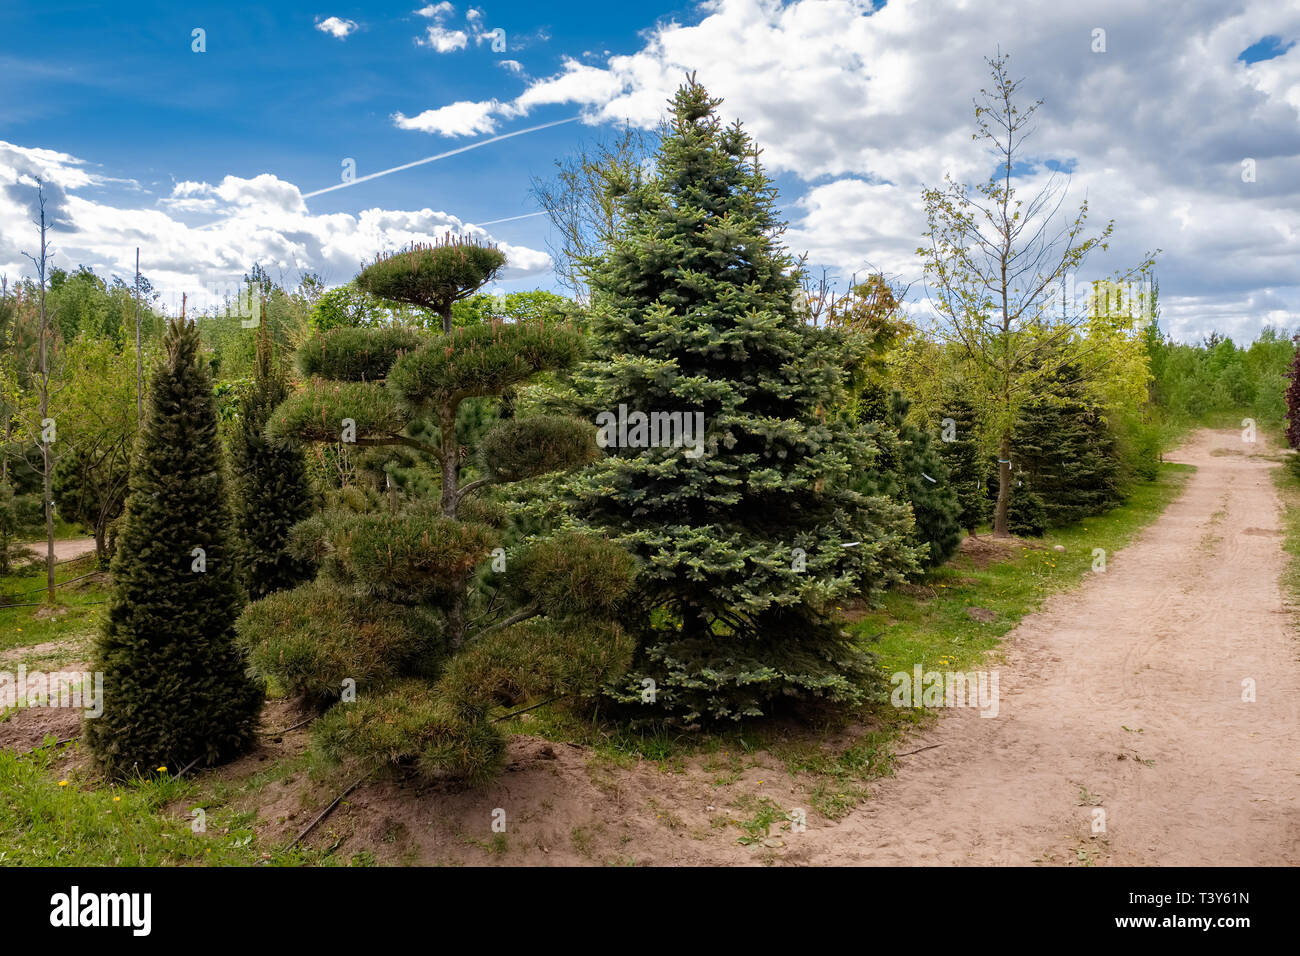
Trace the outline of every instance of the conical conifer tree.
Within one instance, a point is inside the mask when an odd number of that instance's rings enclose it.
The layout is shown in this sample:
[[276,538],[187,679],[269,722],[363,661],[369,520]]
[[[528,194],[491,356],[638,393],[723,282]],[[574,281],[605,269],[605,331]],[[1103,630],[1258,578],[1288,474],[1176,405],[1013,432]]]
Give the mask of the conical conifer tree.
[[86,719],[85,737],[96,758],[112,775],[151,774],[161,766],[177,771],[193,762],[209,766],[239,753],[251,742],[262,701],[261,690],[247,677],[245,659],[235,645],[233,625],[242,605],[211,383],[199,357],[199,334],[193,325],[173,321],[166,337],[166,353],[153,375],[146,418],[136,448],[122,530],[112,568],[114,584],[106,619],[95,645],[92,670],[104,673],[103,715]]
[[972,534],[981,523],[988,520],[990,512],[984,487],[986,475],[979,449],[977,416],[974,406],[967,398],[957,395],[944,402],[944,417],[939,423],[940,440],[936,447],[948,470],[950,483],[957,497],[958,505],[957,521],[961,528]]
[[1106,511],[1121,502],[1123,495],[1119,457],[1115,437],[1104,418],[1100,403],[1086,393],[1074,366],[1066,363],[1045,385],[1043,393],[1024,406],[1015,427],[1016,448],[1014,465],[1027,488],[1042,500],[1048,526],[1059,526]]
[[310,486],[302,451],[283,441],[271,441],[265,434],[266,424],[274,411],[290,394],[283,371],[274,364],[271,340],[264,327],[259,332],[254,379],[242,402],[242,418],[232,446],[234,502],[241,560],[242,579],[250,600],[256,600],[274,592],[299,585],[314,575],[314,566],[287,551],[291,526],[311,514]]
[[958,495],[947,466],[928,433],[906,421],[910,403],[901,393],[894,391],[891,398],[889,419],[899,438],[899,461],[898,476],[904,494],[911,505],[916,525],[916,539],[927,548],[922,564],[932,567],[944,563],[955,553],[961,541],[960,506]]
[[[657,173],[624,196],[622,225],[602,258],[592,261],[594,361],[575,379],[609,415],[626,415],[629,427],[606,434],[608,455],[577,483],[578,512],[585,522],[629,549],[643,563],[635,627],[640,645],[638,665],[613,695],[651,716],[737,718],[765,713],[777,699],[820,697],[840,701],[860,700],[869,669],[867,658],[850,644],[833,618],[834,601],[858,589],[860,574],[883,578],[912,556],[900,543],[908,528],[905,506],[859,496],[850,487],[851,470],[874,456],[864,437],[830,414],[845,401],[847,374],[842,332],[807,326],[793,306],[800,287],[795,263],[778,241],[783,225],[776,219],[774,189],[760,167],[757,147],[738,125],[724,127],[715,112],[719,103],[691,78],[674,96],[670,126],[657,155]],[[704,425],[693,446],[677,447],[639,424],[641,415]],[[868,504],[882,528],[862,518]]]

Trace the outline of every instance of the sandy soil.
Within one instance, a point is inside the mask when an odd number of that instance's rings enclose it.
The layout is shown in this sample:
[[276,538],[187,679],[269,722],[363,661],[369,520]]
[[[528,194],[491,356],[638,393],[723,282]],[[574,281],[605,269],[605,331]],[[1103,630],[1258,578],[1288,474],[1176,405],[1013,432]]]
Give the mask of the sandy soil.
[[[56,561],[66,561],[95,551],[95,539],[91,538],[59,539],[54,542],[54,548]],[[43,558],[47,551],[47,543],[42,541],[21,545],[34,555]]]
[[[1237,431],[1202,432],[1171,458],[1198,466],[1183,495],[1133,543],[1077,590],[1057,596],[1008,635],[1000,671],[1000,713],[995,719],[957,709],[909,746],[942,745],[907,758],[897,776],[878,785],[873,799],[836,826],[811,829],[802,836],[810,862],[829,864],[951,864],[1104,863],[1138,865],[1300,864],[1300,649],[1279,580],[1285,564],[1277,499],[1262,445],[1244,445]],[[1245,680],[1254,680],[1256,702],[1242,702]],[[1104,810],[1105,833],[1093,833],[1095,810]]]

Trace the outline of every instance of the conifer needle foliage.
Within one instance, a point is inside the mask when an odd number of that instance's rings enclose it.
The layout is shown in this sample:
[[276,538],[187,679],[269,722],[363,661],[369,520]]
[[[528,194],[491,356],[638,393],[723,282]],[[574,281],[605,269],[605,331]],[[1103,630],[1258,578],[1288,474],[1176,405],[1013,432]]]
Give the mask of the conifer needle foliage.
[[852,358],[840,330],[811,327],[796,312],[799,270],[780,242],[774,189],[760,166],[757,147],[739,125],[724,126],[716,112],[719,103],[691,78],[674,96],[670,128],[660,144],[656,172],[624,195],[620,228],[603,257],[592,263],[594,356],[578,377],[600,408],[704,415],[705,453],[691,458],[679,447],[619,447],[593,467],[576,486],[579,513],[586,523],[630,550],[642,563],[639,610],[629,623],[640,641],[636,666],[613,694],[647,716],[738,718],[763,714],[782,698],[859,702],[871,689],[869,656],[849,642],[834,620],[837,599],[898,576],[915,565],[906,506],[853,492],[851,474],[872,464],[876,450],[854,426],[831,413],[844,402]]
[[85,737],[97,760],[115,777],[152,772],[161,765],[179,770],[194,761],[207,766],[239,754],[252,740],[263,697],[261,689],[246,676],[247,664],[235,641],[234,623],[243,603],[210,379],[199,359],[199,333],[194,325],[173,321],[166,336],[166,354],[152,376],[146,416],[131,469],[130,490],[113,566],[113,587],[105,622],[94,646],[92,670],[104,673],[104,713],[86,720]]

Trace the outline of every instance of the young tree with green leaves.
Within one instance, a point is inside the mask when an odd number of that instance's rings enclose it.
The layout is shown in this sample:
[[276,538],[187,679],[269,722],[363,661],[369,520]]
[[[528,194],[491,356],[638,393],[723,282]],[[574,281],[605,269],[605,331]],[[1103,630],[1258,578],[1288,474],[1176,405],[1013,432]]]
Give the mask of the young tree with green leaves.
[[166,354],[151,378],[146,417],[131,469],[130,488],[118,549],[112,565],[113,587],[105,620],[94,645],[92,670],[104,673],[104,714],[85,720],[85,739],[98,762],[115,777],[150,773],[162,765],[177,771],[195,762],[209,766],[238,754],[252,741],[263,698],[262,690],[248,678],[246,661],[235,642],[234,623],[243,603],[210,379],[200,362],[199,333],[193,324],[173,321],[165,341]]
[[[919,248],[938,320],[937,334],[963,352],[968,364],[967,381],[975,387],[972,396],[996,439],[998,455],[998,494],[993,523],[995,535],[1007,535],[1016,421],[1021,407],[1053,372],[1052,357],[1060,344],[1075,341],[1090,319],[1087,311],[1060,294],[1067,276],[1079,268],[1095,248],[1105,249],[1114,225],[1109,222],[1098,235],[1084,238],[1088,206],[1086,199],[1075,216],[1059,227],[1052,221],[1064,198],[1065,183],[1054,176],[1026,202],[1012,183],[1039,101],[1023,109],[1016,101],[1021,82],[1010,79],[1007,55],[988,60],[994,84],[975,102],[976,138],[988,144],[998,161],[993,175],[973,189],[948,179],[943,187],[926,189],[922,195],[928,218],[927,247]],[[1091,379],[1102,374],[1109,358],[1099,346],[1074,351],[1080,374]],[[1151,256],[1138,269],[1120,278],[1126,279],[1151,267]]]
[[134,355],[122,344],[83,332],[61,351],[58,373],[62,382],[57,413],[60,441],[64,448],[54,471],[53,492],[62,519],[76,522],[95,536],[97,559],[102,567],[108,567],[114,539],[113,529],[123,510],[128,488],[132,452],[139,429],[136,401],[136,381]]
[[545,211],[558,240],[550,246],[557,279],[584,304],[591,301],[590,264],[599,257],[617,231],[622,214],[622,197],[641,180],[652,154],[653,138],[629,125],[610,138],[583,145],[572,155],[556,161],[556,176],[552,181],[533,177],[531,193]]
[[859,495],[850,488],[855,468],[871,466],[876,450],[854,424],[835,415],[848,399],[849,369],[858,357],[841,330],[808,326],[795,308],[800,286],[796,263],[780,244],[774,190],[759,164],[757,147],[738,125],[724,127],[715,112],[719,103],[690,77],[673,98],[669,125],[660,142],[656,170],[622,197],[619,229],[591,266],[594,360],[576,376],[581,392],[607,414],[674,415],[704,424],[697,448],[638,440],[634,430],[607,447],[607,455],[574,484],[582,523],[632,551],[642,565],[636,610],[627,618],[640,644],[636,667],[612,692],[617,699],[654,716],[737,719],[764,714],[780,701],[819,699],[845,703],[861,700],[872,682],[871,662],[839,629],[833,602],[857,589],[900,576],[913,566],[906,506]]

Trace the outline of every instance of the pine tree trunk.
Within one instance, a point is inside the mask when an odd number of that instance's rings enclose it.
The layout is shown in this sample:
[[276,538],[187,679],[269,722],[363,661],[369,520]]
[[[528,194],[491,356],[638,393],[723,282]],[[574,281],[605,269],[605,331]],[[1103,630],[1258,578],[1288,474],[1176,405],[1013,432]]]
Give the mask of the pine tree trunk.
[[[455,429],[456,411],[454,406],[443,406],[439,411],[440,430],[441,434],[440,451],[442,471],[441,507],[444,517],[454,520],[457,516],[458,500],[459,449]],[[466,627],[465,616],[466,595],[463,587],[456,589],[446,610],[446,633],[452,650],[459,649],[464,640]]]
[[454,407],[444,406],[438,410],[441,436],[440,447],[441,471],[441,510],[445,517],[455,519],[457,510],[459,457],[459,448],[457,443],[455,426],[456,416]]
[[1011,440],[1009,433],[1004,433],[1001,438],[999,456],[999,480],[998,493],[994,521],[994,537],[1004,537],[1009,535],[1009,501],[1011,485],[1011,468],[1010,464]]

